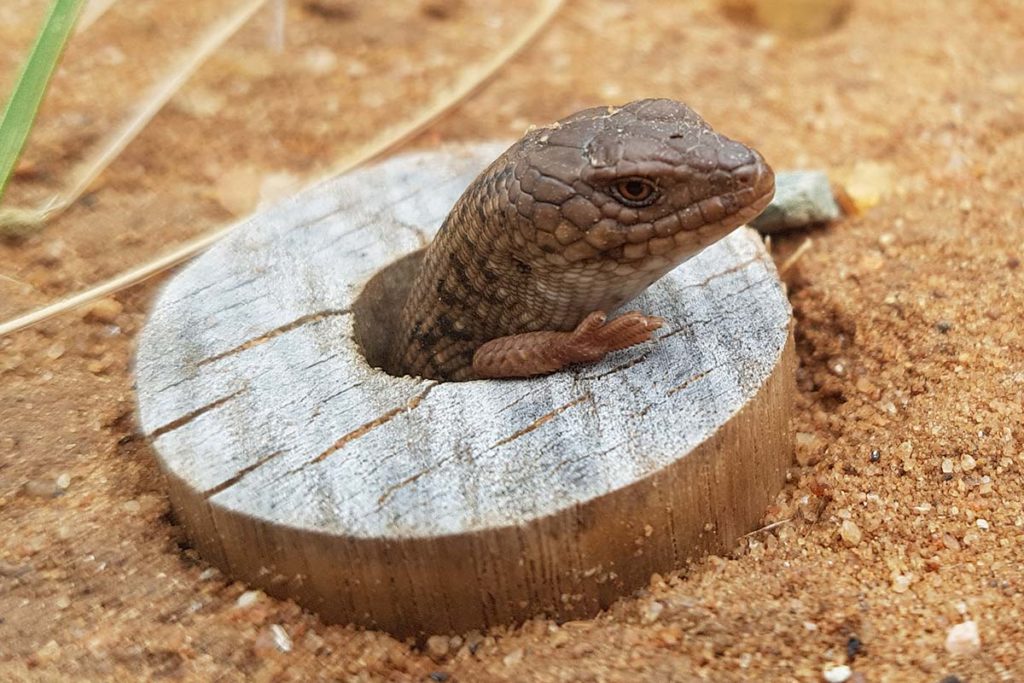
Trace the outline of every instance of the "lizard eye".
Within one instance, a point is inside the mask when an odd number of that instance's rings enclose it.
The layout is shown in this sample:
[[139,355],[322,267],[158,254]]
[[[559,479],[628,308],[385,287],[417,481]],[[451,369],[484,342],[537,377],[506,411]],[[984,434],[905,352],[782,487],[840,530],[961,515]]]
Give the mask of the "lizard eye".
[[631,207],[641,207],[650,205],[659,197],[656,185],[648,179],[637,177],[630,177],[618,180],[611,186],[612,194],[622,203]]

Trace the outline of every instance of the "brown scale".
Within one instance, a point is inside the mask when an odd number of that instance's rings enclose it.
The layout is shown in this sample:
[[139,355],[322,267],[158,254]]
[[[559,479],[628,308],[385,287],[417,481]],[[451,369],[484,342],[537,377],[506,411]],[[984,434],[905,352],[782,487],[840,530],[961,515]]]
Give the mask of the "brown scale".
[[426,252],[401,314],[390,366],[398,372],[444,380],[529,376],[556,371],[570,364],[600,360],[606,353],[647,341],[662,319],[632,311],[608,322],[604,314],[628,302],[665,273],[760,213],[774,193],[774,174],[756,151],[718,134],[686,105],[669,100],[643,100],[620,106],[584,110],[546,128],[532,130],[491,164],[462,194]]

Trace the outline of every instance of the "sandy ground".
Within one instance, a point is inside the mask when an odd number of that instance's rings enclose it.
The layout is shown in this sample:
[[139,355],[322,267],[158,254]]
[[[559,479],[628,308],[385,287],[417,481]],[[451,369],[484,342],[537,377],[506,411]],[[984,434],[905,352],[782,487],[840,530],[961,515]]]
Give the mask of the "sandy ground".
[[[1024,6],[1016,0],[859,0],[837,29],[798,42],[729,18],[711,1],[634,3],[572,0],[528,51],[413,144],[506,137],[584,106],[658,95],[684,99],[722,131],[757,146],[776,168],[817,167],[849,185],[881,187],[877,206],[828,228],[773,240],[780,261],[809,236],[814,245],[786,276],[798,321],[798,464],[764,523],[784,522],[745,540],[731,556],[711,558],[663,578],[592,620],[559,625],[543,620],[436,644],[432,656],[380,633],[327,625],[291,604],[246,592],[202,563],[174,524],[151,450],[135,435],[130,357],[158,281],[126,291],[90,312],[76,311],[0,341],[0,680],[111,680],[686,681],[821,680],[827,664],[848,664],[856,681],[1011,681],[1024,679],[1024,173]],[[262,13],[209,62],[79,202],[38,236],[0,243],[0,314],[4,319],[94,282],[237,215],[289,179],[315,173],[382,125],[412,113],[466,64],[491,48],[531,10],[527,3],[420,2],[369,10],[370,3],[316,0],[289,4],[286,52],[267,50],[270,19]],[[77,39],[10,195],[24,204],[56,188],[124,106],[172,60],[174,48],[224,8],[210,0],[168,16],[170,3],[121,3]],[[0,84],[6,88],[40,13],[36,2],[17,0],[0,8]],[[951,628],[966,620],[978,625],[981,648],[958,656],[945,646]]]

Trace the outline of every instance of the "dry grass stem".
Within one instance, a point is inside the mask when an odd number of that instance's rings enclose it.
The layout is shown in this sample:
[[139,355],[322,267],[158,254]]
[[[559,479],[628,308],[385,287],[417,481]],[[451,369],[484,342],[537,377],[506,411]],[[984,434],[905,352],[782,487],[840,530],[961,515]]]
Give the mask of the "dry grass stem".
[[792,518],[787,518],[769,524],[759,528],[740,537],[741,538],[746,538],[772,530],[792,521]]
[[81,196],[110,163],[125,149],[201,65],[251,18],[253,14],[265,4],[266,0],[247,0],[232,13],[210,29],[169,73],[150,90],[121,128],[114,130],[98,144],[95,151],[71,170],[71,182],[65,189],[36,208],[26,209],[13,207],[8,211],[14,211],[19,225],[39,227],[55,215],[63,211]]
[[[504,47],[482,63],[465,71],[454,86],[427,106],[415,117],[382,130],[380,134],[353,150],[326,172],[324,176],[336,175],[347,171],[396,147],[423,130],[432,122],[464,100],[509,61],[547,25],[565,0],[544,0],[537,12],[513,37]],[[58,315],[99,298],[132,286],[197,255],[248,219],[243,218],[185,243],[174,250],[86,290],[0,324],[0,337],[9,334]],[[248,5],[254,13],[265,0],[257,0]]]
[[808,237],[783,263],[779,268],[779,273],[780,277],[785,275],[803,256],[813,245],[813,240]]

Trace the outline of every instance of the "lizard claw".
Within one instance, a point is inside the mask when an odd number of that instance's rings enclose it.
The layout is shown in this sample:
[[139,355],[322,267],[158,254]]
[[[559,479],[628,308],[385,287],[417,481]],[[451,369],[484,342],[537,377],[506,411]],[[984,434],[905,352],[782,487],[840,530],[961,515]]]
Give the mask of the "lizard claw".
[[570,335],[569,346],[574,352],[576,362],[592,362],[600,359],[609,352],[626,348],[650,340],[653,332],[664,324],[664,319],[654,316],[647,316],[638,311],[628,312],[608,322],[606,314],[601,311],[596,311],[585,318]]

